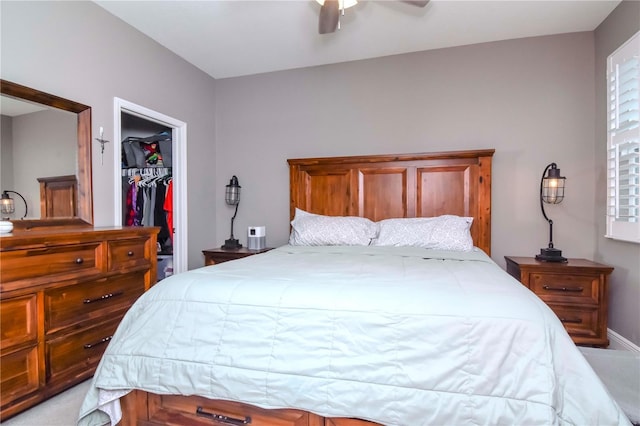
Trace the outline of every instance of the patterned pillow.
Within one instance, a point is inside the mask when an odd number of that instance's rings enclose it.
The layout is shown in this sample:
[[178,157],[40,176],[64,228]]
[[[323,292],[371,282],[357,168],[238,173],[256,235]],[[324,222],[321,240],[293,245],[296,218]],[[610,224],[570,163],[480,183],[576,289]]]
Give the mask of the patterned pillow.
[[373,241],[371,245],[380,246],[410,246],[431,249],[459,251],[469,251],[473,249],[473,242],[470,232],[470,228],[473,221],[473,217],[462,217],[451,215],[444,215],[430,218],[407,218],[387,219],[378,222],[379,228],[378,238]]
[[377,225],[369,219],[351,216],[329,216],[313,214],[297,208],[294,219],[291,223],[292,229],[289,241],[289,245],[303,245],[308,246],[331,245],[357,245],[368,246],[377,233]]

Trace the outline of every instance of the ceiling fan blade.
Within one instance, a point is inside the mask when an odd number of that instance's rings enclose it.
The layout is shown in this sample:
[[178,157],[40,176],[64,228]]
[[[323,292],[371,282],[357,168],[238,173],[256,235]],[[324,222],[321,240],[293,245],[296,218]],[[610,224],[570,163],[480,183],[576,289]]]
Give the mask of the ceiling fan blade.
[[405,3],[420,7],[424,7],[428,4],[430,0],[401,0]]
[[339,0],[325,0],[320,10],[319,21],[319,33],[322,34],[331,33],[335,31],[337,27],[339,19]]

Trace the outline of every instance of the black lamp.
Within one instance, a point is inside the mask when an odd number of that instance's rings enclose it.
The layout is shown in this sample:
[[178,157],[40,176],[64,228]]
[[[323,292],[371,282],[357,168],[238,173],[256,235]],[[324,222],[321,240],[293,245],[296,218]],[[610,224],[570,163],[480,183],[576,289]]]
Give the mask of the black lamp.
[[555,163],[547,165],[542,175],[540,186],[540,204],[543,216],[549,224],[549,243],[547,248],[540,249],[540,254],[536,255],[536,260],[547,262],[565,262],[568,260],[562,256],[562,251],[554,247],[553,242],[553,221],[547,217],[544,207],[544,203],[553,204],[558,204],[563,200],[564,196],[565,178],[560,175],[560,171]]
[[[4,190],[1,196],[0,201],[0,210],[3,215],[9,215],[15,213],[15,206],[13,198],[10,197],[8,193],[12,193],[16,194],[23,200],[25,207],[25,211],[24,215],[21,219],[26,218],[28,211],[27,203],[24,197],[19,193],[15,191],[8,190]],[[8,220],[8,217],[4,217],[5,220]]]
[[226,185],[225,196],[225,200],[228,205],[235,205],[235,212],[231,220],[231,234],[229,239],[227,239],[222,247],[224,249],[228,249],[232,250],[241,248],[242,246],[237,239],[234,238],[233,231],[234,220],[237,214],[238,207],[240,199],[240,192],[241,186],[239,185],[238,178],[234,175],[231,179],[229,184]]

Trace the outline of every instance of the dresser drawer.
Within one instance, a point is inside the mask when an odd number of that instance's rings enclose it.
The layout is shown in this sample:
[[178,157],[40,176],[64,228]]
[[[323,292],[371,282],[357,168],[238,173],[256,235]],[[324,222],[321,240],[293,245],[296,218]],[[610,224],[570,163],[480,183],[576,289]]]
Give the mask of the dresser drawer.
[[13,298],[3,299],[0,303],[0,346],[3,351],[7,348],[19,344],[37,341],[37,299],[36,294],[29,294],[27,295]]
[[598,324],[598,307],[571,306],[549,303],[550,307],[561,321],[569,334],[573,337],[596,337],[599,335]]
[[2,389],[2,400],[1,402],[3,406],[17,398],[37,390],[39,386],[38,371],[38,357],[37,346],[33,346],[15,352],[4,355],[0,358],[0,389]]
[[144,291],[144,272],[141,271],[79,284],[67,286],[45,291],[44,297],[45,313],[45,329],[47,334],[54,333],[60,329],[74,324],[85,325],[88,320],[95,320],[106,316],[111,317],[127,310]]
[[108,344],[116,330],[122,316],[121,315],[106,323],[102,323],[72,333],[68,333],[61,337],[48,340],[45,345],[47,376],[48,381],[56,380],[64,376],[70,376],[75,377],[81,375],[88,377],[93,374]]
[[80,272],[85,273],[100,272],[97,260],[100,254],[100,243],[87,243],[89,244],[69,245],[32,249],[0,252],[0,259],[2,266],[0,270],[0,281],[4,283],[17,280],[42,278],[51,281],[54,275]]
[[132,239],[116,241],[109,241],[108,246],[108,271],[115,271],[140,266],[150,266],[150,260],[148,256],[145,256],[146,250],[145,250],[148,243],[148,238],[140,238],[136,239]]
[[[214,424],[241,424],[245,421],[252,426],[301,426],[320,425],[320,417],[307,412],[290,409],[269,410],[236,402],[215,400],[195,396],[157,395],[149,394],[149,412],[149,422],[145,425],[173,425],[210,426]],[[223,416],[231,419],[225,422]]]
[[543,273],[531,273],[529,277],[529,286],[532,291],[545,301],[550,302],[586,303],[595,304],[599,304],[599,287],[600,279],[599,275],[578,275]]

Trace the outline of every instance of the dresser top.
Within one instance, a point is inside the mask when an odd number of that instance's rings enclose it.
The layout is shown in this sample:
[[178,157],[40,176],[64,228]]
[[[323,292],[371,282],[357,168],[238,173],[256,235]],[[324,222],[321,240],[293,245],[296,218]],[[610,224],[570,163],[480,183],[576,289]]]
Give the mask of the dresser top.
[[540,270],[563,270],[575,268],[584,268],[605,270],[609,272],[613,271],[614,268],[608,265],[602,264],[585,259],[579,258],[571,258],[567,259],[567,262],[545,262],[539,261],[532,257],[505,256],[505,260],[508,262],[512,262],[521,267],[532,268]]
[[59,228],[53,227],[51,228],[41,228],[30,230],[21,230],[0,236],[0,251],[14,250],[24,248],[30,248],[34,246],[44,246],[52,244],[76,242],[85,242],[89,240],[109,238],[109,239],[128,238],[159,233],[160,227],[102,227],[98,228],[90,227],[81,227]]

